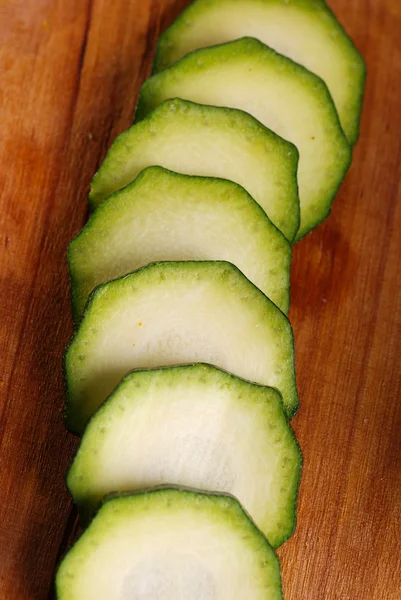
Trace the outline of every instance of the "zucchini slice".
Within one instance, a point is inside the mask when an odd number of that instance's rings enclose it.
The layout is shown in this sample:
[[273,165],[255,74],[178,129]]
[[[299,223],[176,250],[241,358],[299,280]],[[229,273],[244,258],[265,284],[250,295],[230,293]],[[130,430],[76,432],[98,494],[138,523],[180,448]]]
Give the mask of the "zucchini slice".
[[108,198],[97,210],[81,232],[70,244],[68,251],[68,260],[72,285],[73,312],[75,319],[81,315],[89,294],[95,286],[126,274],[151,262],[171,260],[193,260],[222,259],[233,263],[284,312],[288,313],[291,257],[291,246],[283,235],[269,220],[264,212],[242,187],[226,180],[180,175],[158,167],[148,167],[130,185]]
[[323,79],[327,85],[335,103],[343,130],[350,144],[354,144],[358,137],[360,116],[365,76],[365,65],[363,59],[353,43],[326,4],[321,0],[194,0],[181,14],[160,38],[154,64],[154,73],[160,72],[193,50],[235,40],[247,36],[256,38],[270,47],[305,67]]
[[106,402],[100,407],[89,423],[67,477],[67,484],[85,523],[98,506],[102,498],[112,492],[134,491],[166,484],[171,484],[216,492],[230,493],[238,499],[273,547],[279,546],[292,534],[295,522],[296,499],[301,465],[300,451],[287,421],[279,393],[273,389],[252,384],[206,364],[198,364],[148,371],[135,371],[126,376]]
[[265,538],[250,520],[238,503],[229,496],[208,495],[176,489],[165,489],[134,495],[116,497],[106,502],[88,528],[64,558],[57,572],[56,587],[58,600],[244,600],[282,600],[280,569],[277,557]]
[[293,416],[298,404],[295,380],[293,336],[291,326],[286,316],[232,264],[220,261],[154,263],[131,274],[97,287],[88,302],[82,321],[65,355],[65,368],[67,387],[67,428],[76,433],[81,433],[87,421],[126,373],[134,368],[148,368],[195,362],[211,363],[245,379],[276,388],[281,392],[287,413]]
[[249,37],[222,45],[198,50],[180,60],[168,69],[148,79],[142,87],[137,110],[137,120],[142,119],[165,99],[177,97],[207,105],[228,106],[246,111],[283,138],[295,144],[300,153],[298,177],[301,217],[300,227],[296,237],[297,241],[319,224],[329,213],[334,196],[351,162],[351,150],[341,128],[333,102],[325,84],[321,79],[289,59],[278,54],[257,40]]
[[298,152],[294,146],[275,135],[246,113],[229,109],[202,106],[176,99],[165,102],[145,120],[127,130],[116,139],[98,172],[94,176],[89,197],[92,209],[96,207],[110,194],[126,186],[147,166],[158,165],[183,174],[217,177],[233,181],[244,187],[265,211],[271,220],[283,233],[289,241],[293,241],[299,225],[299,203],[297,183]]

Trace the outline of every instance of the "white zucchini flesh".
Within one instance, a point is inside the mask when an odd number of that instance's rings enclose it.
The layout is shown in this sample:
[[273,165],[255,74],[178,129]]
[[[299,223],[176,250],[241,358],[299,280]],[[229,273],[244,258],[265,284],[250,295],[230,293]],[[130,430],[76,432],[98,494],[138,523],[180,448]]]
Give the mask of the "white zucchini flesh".
[[286,316],[232,264],[221,261],[155,263],[132,274],[97,287],[87,305],[82,321],[65,354],[65,371],[67,386],[67,428],[76,433],[81,433],[87,421],[127,372],[136,368],[148,368],[196,362],[211,363],[247,380],[277,388],[282,395],[285,408],[289,415],[293,415],[298,405],[295,377],[293,337],[291,326]]
[[130,183],[147,166],[158,165],[182,174],[214,177],[230,180],[244,187],[267,214],[270,219],[289,241],[293,241],[299,225],[299,202],[297,182],[298,152],[295,147],[264,127],[255,119],[243,112],[230,109],[201,106],[174,98],[164,103],[148,117],[117,137],[92,182],[89,198],[92,209],[96,208],[106,197]]
[[284,56],[278,54],[257,40],[250,38],[244,39],[196,51],[183,58],[168,69],[148,79],[141,88],[136,117],[137,121],[146,116],[165,99],[178,97],[202,104],[237,108],[249,113],[264,125],[295,145],[299,152],[298,182],[300,202],[301,220],[296,240],[301,238],[328,216],[332,202],[351,162],[351,149],[341,128],[334,104],[325,84],[320,78]]
[[291,257],[291,246],[283,235],[269,220],[264,212],[242,187],[226,180],[189,176],[173,173],[159,167],[149,167],[124,189],[114,194],[101,204],[79,235],[68,246],[68,259],[72,288],[73,312],[76,320],[80,317],[90,292],[98,285],[126,274],[152,262],[182,260],[204,260],[217,259],[231,261],[284,312],[288,313]]
[[187,54],[197,49],[235,40],[246,36],[256,38],[280,53],[300,64],[323,79],[327,85],[335,103],[343,130],[350,144],[354,144],[358,138],[359,124],[365,76],[365,64],[357,49],[326,4],[320,0],[194,0],[180,15],[160,38],[154,64],[154,73],[160,72]]
[[56,587],[58,600],[243,600],[282,600],[280,569],[276,555],[264,537],[249,519],[234,499],[224,496],[205,495],[188,491],[169,489],[128,496],[117,497],[106,502],[88,528],[64,558],[57,572]]
[[197,364],[185,366],[133,372],[127,376],[89,422],[67,477],[67,484],[85,522],[93,513],[104,496],[113,492],[131,492],[156,486],[171,484],[214,492],[226,492],[236,497],[274,548],[289,538],[294,528],[296,500],[301,464],[300,451],[287,421],[279,393],[271,388],[254,385],[209,365]]

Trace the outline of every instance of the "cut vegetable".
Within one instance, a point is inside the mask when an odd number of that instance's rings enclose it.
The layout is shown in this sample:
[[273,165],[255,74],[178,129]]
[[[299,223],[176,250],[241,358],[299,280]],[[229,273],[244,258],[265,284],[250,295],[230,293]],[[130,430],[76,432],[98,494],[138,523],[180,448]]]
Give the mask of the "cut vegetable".
[[272,222],[282,231],[289,241],[293,240],[299,225],[299,203],[297,185],[298,152],[294,146],[283,140],[265,128],[256,120],[241,111],[201,106],[176,99],[167,101],[142,122],[132,127],[116,139],[92,183],[90,195],[92,209],[109,195],[130,183],[144,167],[159,165],[183,174],[218,177],[231,180],[243,186],[266,212]]
[[143,118],[165,99],[177,97],[205,104],[220,106],[229,106],[249,112],[262,123],[296,145],[300,154],[298,176],[301,216],[300,228],[295,239],[300,239],[323,220],[329,214],[333,198],[349,166],[351,159],[351,150],[342,131],[334,105],[326,86],[322,80],[294,62],[278,54],[257,40],[245,38],[238,41],[195,51],[166,70],[146,81],[141,90],[137,112],[137,120]]
[[206,495],[183,490],[165,489],[136,495],[115,497],[104,504],[92,523],[62,561],[57,573],[56,586],[58,600],[200,600],[282,600],[280,569],[276,555],[264,537],[249,519],[237,502],[229,496]]
[[195,260],[220,259],[232,262],[286,314],[289,306],[289,283],[291,256],[291,247],[283,235],[269,220],[264,212],[242,187],[226,180],[187,176],[170,172],[158,167],[150,167],[139,175],[132,184],[108,198],[95,213],[79,235],[71,243],[67,252],[72,284],[73,311],[76,318],[81,315],[89,294],[95,286],[128,273],[151,262],[166,260]]
[[334,100],[344,132],[350,144],[354,144],[358,138],[359,124],[365,76],[365,67],[363,59],[348,36],[325,3],[320,0],[197,0],[186,8],[172,25],[160,38],[154,65],[154,72],[162,71],[191,51],[204,47],[223,43],[247,36],[254,37],[318,75],[325,81]]
[[215,492],[228,492],[238,499],[267,538],[273,547],[277,547],[291,535],[295,521],[296,498],[301,462],[300,452],[284,413],[280,395],[273,389],[252,384],[205,364],[133,372],[127,376],[89,422],[77,454],[68,474],[67,484],[85,522],[89,518],[104,496],[112,492],[134,491],[166,484],[172,484]]
[[81,323],[66,353],[65,366],[68,391],[66,424],[72,432],[81,433],[88,419],[111,392],[124,374],[135,368],[147,368],[194,362],[211,363],[248,380],[277,388],[281,392],[287,413],[293,416],[298,404],[295,380],[293,338],[290,324],[286,316],[234,266],[225,262],[187,262],[157,263],[143,268],[127,276],[98,287],[89,300]]

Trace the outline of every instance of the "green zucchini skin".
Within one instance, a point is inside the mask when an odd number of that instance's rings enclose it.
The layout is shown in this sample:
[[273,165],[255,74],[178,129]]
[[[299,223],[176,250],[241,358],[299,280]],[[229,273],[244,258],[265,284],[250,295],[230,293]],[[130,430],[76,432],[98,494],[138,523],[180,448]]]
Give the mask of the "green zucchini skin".
[[130,372],[89,421],[76,456],[67,475],[67,485],[79,508],[83,523],[87,522],[104,496],[113,492],[118,493],[166,484],[227,493],[237,497],[273,547],[278,547],[291,535],[295,527],[297,494],[302,459],[298,445],[286,418],[281,397],[277,390],[247,382],[208,364],[194,364],[182,366]]
[[246,36],[255,38],[315,73],[324,80],[334,100],[343,130],[350,144],[355,145],[359,135],[359,127],[366,73],[365,62],[353,42],[326,3],[322,0],[194,0],[178,17],[159,39],[153,67],[154,74],[164,70],[189,53],[197,49],[235,40]]
[[283,600],[279,561],[273,549],[237,501],[228,495],[200,493],[196,491],[171,487],[112,497],[105,502],[92,522],[62,560],[56,575],[56,594],[58,600],[118,600],[123,597],[158,598],[192,597],[213,597],[218,600],[251,598],[255,600]]
[[292,329],[287,317],[232,264],[222,261],[155,262],[131,274],[99,286],[93,291],[87,303],[83,318],[65,353],[64,364],[67,391],[66,410],[66,426],[73,433],[81,434],[88,419],[111,392],[124,374],[133,369],[165,366],[193,362],[209,362],[240,377],[276,388],[281,392],[287,414],[290,418],[295,414],[298,404],[295,376],[295,361]]
[[299,227],[300,213],[297,178],[298,162],[298,152],[294,145],[284,140],[266,128],[258,121],[243,111],[219,107],[203,106],[179,99],[172,99],[164,102],[146,118],[117,137],[92,181],[89,199],[91,207],[94,211],[105,198],[129,184],[147,166],[158,165],[181,174],[212,177],[230,180],[242,186],[264,210],[269,218],[291,243],[294,239]]
[[265,213],[244,189],[234,183],[220,179],[181,175],[159,167],[149,167],[140,173],[131,185],[113,194],[100,205],[83,229],[68,247],[67,258],[70,273],[74,321],[78,321],[81,316],[89,294],[97,285],[122,276],[152,262],[163,260],[199,260],[222,259],[233,263],[287,315],[289,306],[291,246],[283,235],[270,221]]
[[179,97],[201,104],[236,108],[247,112],[281,137],[288,140],[298,148],[299,154],[298,183],[300,200],[301,222],[296,237],[297,242],[329,215],[335,195],[351,163],[352,151],[342,130],[333,101],[325,83],[317,76],[253,38],[243,38],[236,41],[194,51],[164,71],[148,79],[141,88],[136,115],[137,122],[144,118],[162,102],[169,98]]

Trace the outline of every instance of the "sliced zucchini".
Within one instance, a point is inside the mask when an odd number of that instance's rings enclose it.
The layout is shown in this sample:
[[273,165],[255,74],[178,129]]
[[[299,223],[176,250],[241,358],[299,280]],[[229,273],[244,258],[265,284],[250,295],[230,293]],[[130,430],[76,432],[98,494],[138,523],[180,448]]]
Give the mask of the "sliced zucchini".
[[154,68],[155,73],[163,70],[193,50],[230,41],[247,36],[257,38],[278,52],[290,58],[320,76],[326,83],[335,103],[344,132],[350,144],[354,144],[358,138],[359,124],[365,76],[365,67],[363,59],[348,36],[326,4],[320,0],[196,0],[186,8],[172,25],[160,38],[155,59]]
[[72,284],[73,313],[76,318],[81,315],[89,294],[95,286],[128,273],[151,262],[166,260],[195,260],[220,259],[232,262],[286,314],[289,307],[289,284],[291,257],[291,247],[283,235],[269,220],[264,212],[242,187],[226,180],[180,175],[158,167],[148,167],[130,185],[108,198],[97,210],[81,232],[71,243],[68,250],[68,260]]
[[268,130],[250,116],[240,111],[202,106],[176,99],[164,103],[145,120],[127,130],[116,139],[99,170],[93,180],[89,198],[93,209],[110,194],[124,187],[134,179],[141,170],[148,166],[159,165],[183,174],[217,177],[234,181],[244,187],[266,212],[272,222],[282,231],[289,241],[293,241],[299,225],[299,203],[296,177],[298,161],[298,153],[295,147]]
[[238,499],[273,547],[277,547],[289,537],[294,529],[296,501],[301,462],[301,455],[284,413],[281,398],[276,390],[252,384],[206,364],[133,372],[127,376],[89,422],[77,454],[67,476],[67,484],[85,522],[91,516],[103,497],[112,492],[134,491],[166,484],[172,484],[209,491],[230,493]]
[[205,104],[228,106],[246,111],[284,138],[295,144],[300,154],[298,175],[301,215],[301,223],[296,237],[297,241],[321,222],[329,214],[333,198],[349,166],[351,159],[351,150],[341,128],[333,102],[325,84],[321,79],[287,58],[278,54],[257,40],[249,37],[222,45],[198,50],[180,60],[168,69],[146,81],[141,90],[137,111],[137,120],[142,119],[165,99],[177,97]]
[[64,558],[57,572],[56,585],[57,600],[282,600],[280,569],[277,557],[265,538],[250,520],[236,501],[228,496],[209,495],[174,489],[165,489],[135,495],[115,497],[106,502],[88,528]]
[[97,287],[87,304],[80,326],[72,340],[65,356],[65,368],[68,394],[66,419],[67,427],[75,433],[81,433],[87,421],[126,373],[135,368],[147,368],[194,362],[211,363],[248,380],[275,387],[281,392],[287,413],[293,416],[298,404],[295,380],[293,339],[291,326],[286,316],[232,264],[224,262],[188,262],[157,263],[140,269],[132,274]]

